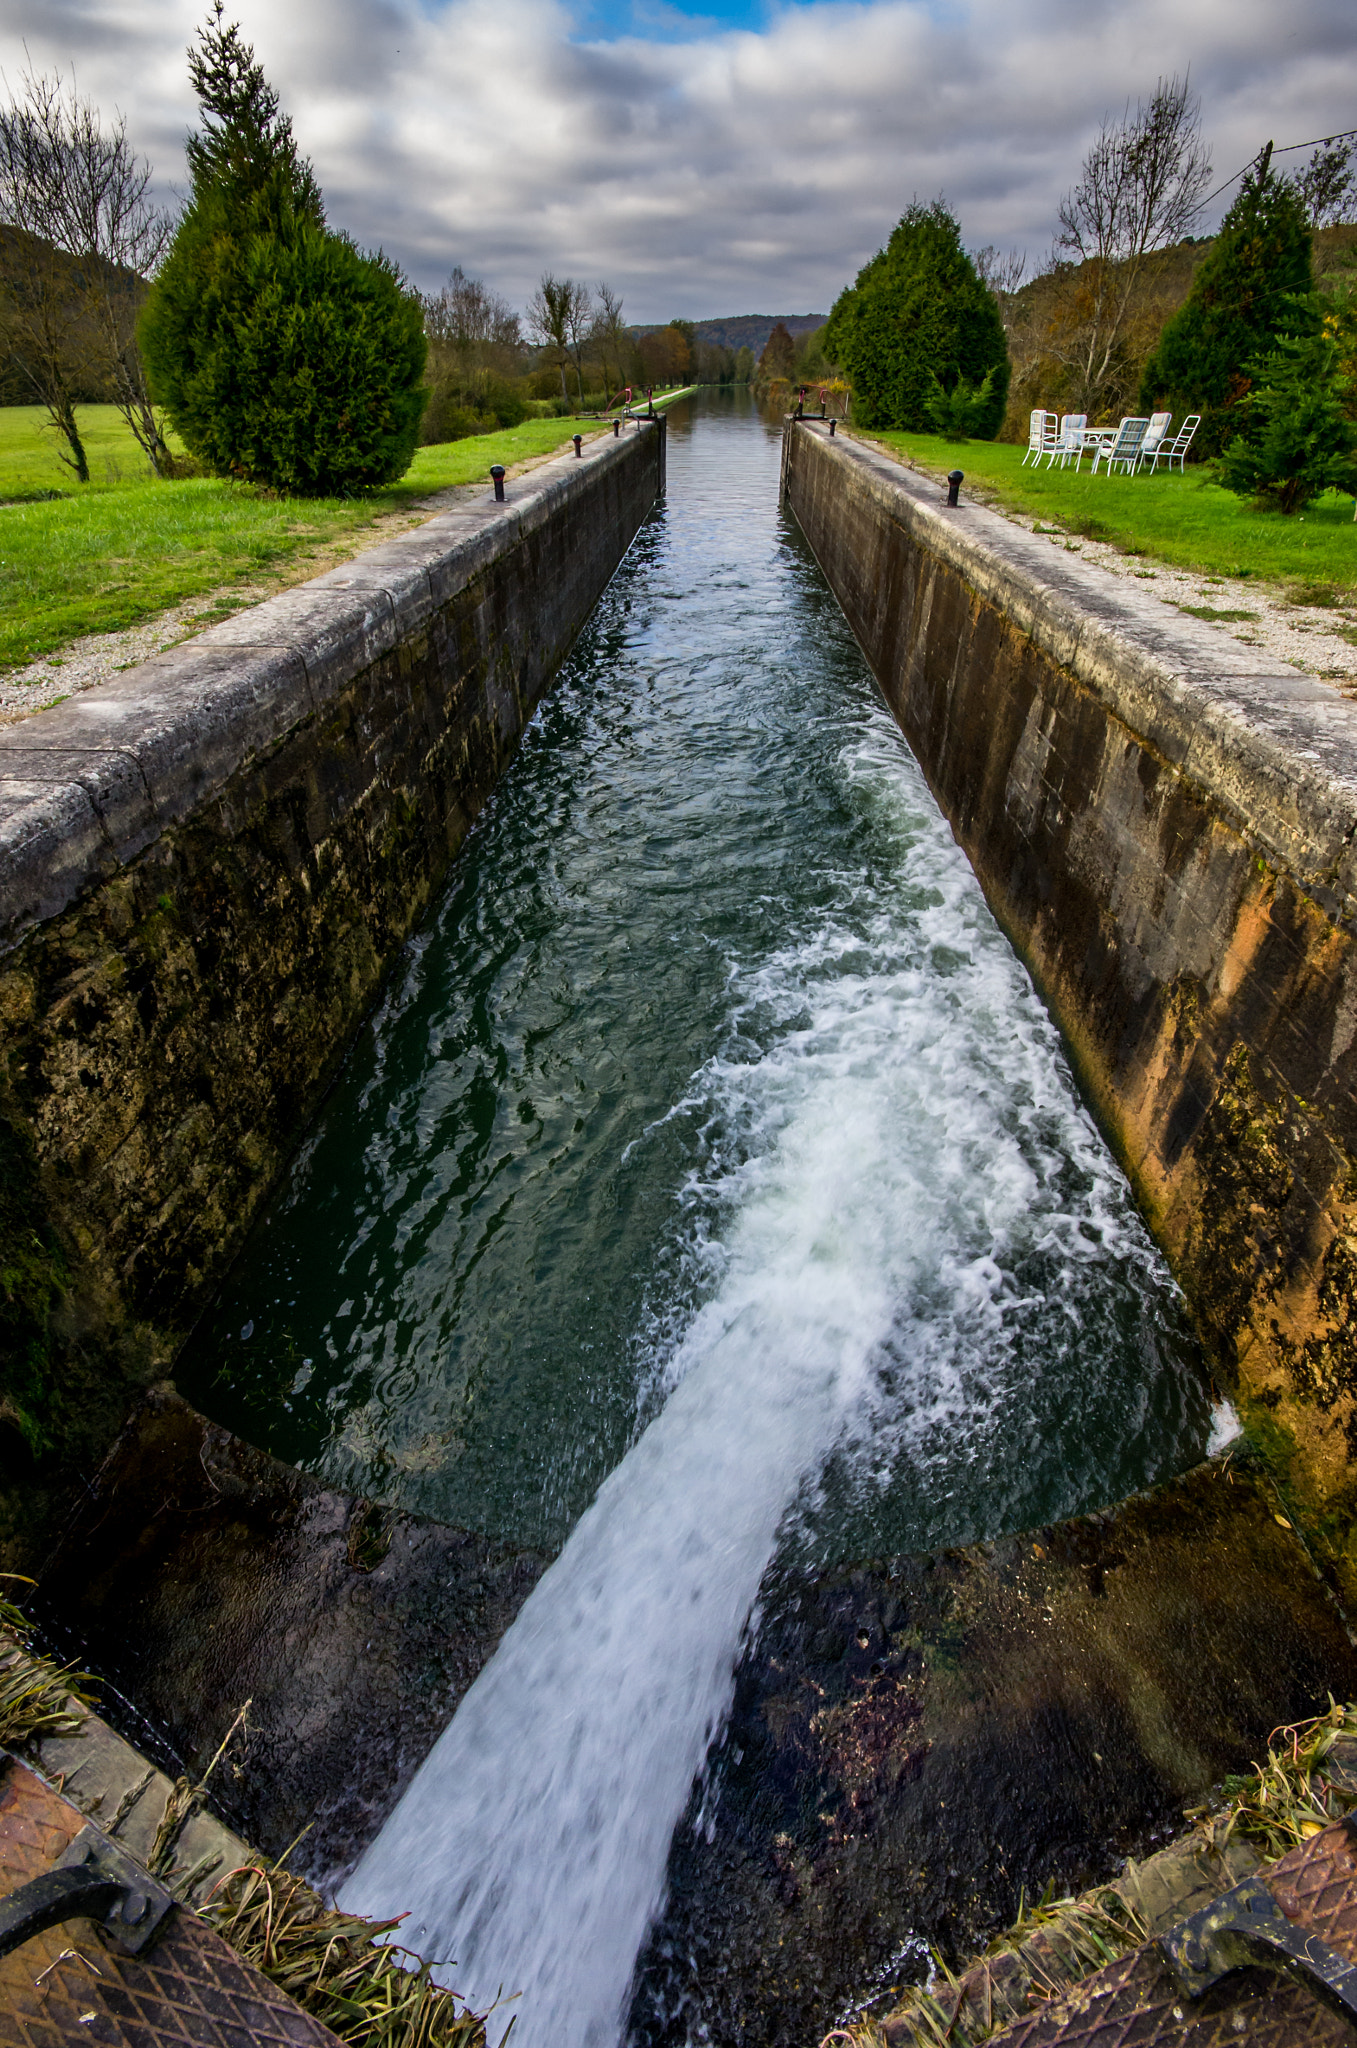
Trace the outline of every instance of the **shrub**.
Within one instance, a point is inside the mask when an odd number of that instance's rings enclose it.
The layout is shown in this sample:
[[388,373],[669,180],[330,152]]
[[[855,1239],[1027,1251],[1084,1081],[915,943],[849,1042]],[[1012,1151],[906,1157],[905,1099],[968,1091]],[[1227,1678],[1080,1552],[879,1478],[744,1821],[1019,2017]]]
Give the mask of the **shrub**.
[[139,334],[153,388],[189,450],[211,471],[302,493],[342,493],[387,482],[402,474],[412,458],[426,394],[421,385],[426,353],[421,307],[387,258],[362,254],[349,238],[327,229],[311,169],[297,157],[288,122],[236,27],[224,29],[218,0],[190,62],[204,117],[204,132],[190,139],[191,201],[142,315]]
[[993,439],[993,429],[985,436],[983,427],[993,418],[995,371],[992,367],[978,388],[958,378],[949,392],[933,374],[926,406],[930,422],[938,433],[952,439],[964,440],[974,435]]
[[1003,420],[1010,368],[999,305],[961,246],[959,225],[940,200],[927,207],[915,204],[904,214],[885,248],[868,263],[834,307],[823,336],[824,356],[847,369],[853,384],[855,417],[861,425],[929,430],[937,385],[947,394],[964,385],[976,396],[988,386],[988,402],[973,409],[969,431],[981,438],[993,438]]
[[1220,480],[1231,490],[1288,514],[1297,512],[1328,488],[1357,494],[1357,422],[1350,418],[1340,377],[1340,347],[1335,335],[1325,330],[1312,306],[1308,333],[1281,337],[1275,352],[1253,368],[1253,387],[1237,411],[1243,430],[1228,444],[1220,464]]
[[1237,409],[1250,392],[1252,364],[1264,358],[1287,323],[1289,298],[1311,291],[1311,233],[1302,204],[1291,186],[1270,171],[1265,155],[1246,176],[1211,251],[1196,272],[1187,300],[1166,326],[1142,376],[1139,404],[1144,413],[1162,406],[1179,415],[1196,411],[1204,415],[1195,446],[1202,456],[1217,454],[1238,429]]

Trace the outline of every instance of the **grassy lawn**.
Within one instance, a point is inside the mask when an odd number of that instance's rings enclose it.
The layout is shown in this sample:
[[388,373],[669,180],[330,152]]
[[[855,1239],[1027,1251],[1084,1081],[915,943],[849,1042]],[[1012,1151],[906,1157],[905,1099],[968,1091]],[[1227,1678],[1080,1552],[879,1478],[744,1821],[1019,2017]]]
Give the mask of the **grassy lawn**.
[[0,669],[20,665],[90,632],[118,630],[196,596],[234,584],[277,584],[317,571],[327,550],[349,543],[361,547],[363,530],[445,487],[487,480],[491,462],[512,466],[549,454],[589,427],[573,419],[532,419],[513,429],[418,450],[410,470],[399,484],[359,500],[283,499],[217,479],[155,480],[113,407],[82,407],[79,417],[90,461],[92,484],[81,487],[60,462],[40,408],[0,407]]
[[1188,466],[1186,474],[1092,475],[1087,458],[1081,470],[1022,466],[1022,447],[975,441],[952,443],[937,436],[888,431],[860,435],[938,477],[960,467],[976,497],[1074,534],[1106,541],[1127,552],[1147,555],[1176,567],[1218,575],[1257,578],[1287,586],[1293,595],[1305,588],[1349,592],[1357,586],[1357,530],[1352,499],[1330,492],[1298,516],[1262,511],[1214,483],[1207,468]]

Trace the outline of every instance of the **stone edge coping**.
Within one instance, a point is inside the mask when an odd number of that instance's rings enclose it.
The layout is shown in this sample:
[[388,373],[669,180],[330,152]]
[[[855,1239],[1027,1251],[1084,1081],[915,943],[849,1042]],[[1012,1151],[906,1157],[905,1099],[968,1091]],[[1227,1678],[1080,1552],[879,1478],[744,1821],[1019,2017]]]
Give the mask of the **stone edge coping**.
[[825,458],[855,472],[860,486],[890,519],[905,527],[1050,657],[1098,695],[1110,713],[1208,798],[1240,831],[1347,919],[1357,919],[1357,705],[1314,676],[1273,661],[1250,662],[1247,649],[1146,591],[1125,589],[1102,568],[1062,551],[996,512],[970,502],[953,509],[938,501],[939,485],[853,437],[811,432]]
[[240,767],[273,747],[428,620],[492,561],[527,538],[586,493],[600,472],[631,457],[635,432],[552,457],[509,487],[515,493],[501,506],[492,497],[455,507],[315,578],[268,598],[110,680],[0,731],[0,953],[12,949],[30,928],[58,914],[92,884],[131,860],[164,831],[221,790]]
[[[155,1768],[94,1711],[68,1696],[69,1711],[82,1717],[79,1728],[70,1734],[38,1736],[19,1753],[20,1759],[106,1833],[116,1838],[143,1867],[148,1867],[153,1846],[175,1787],[165,1773]],[[164,1882],[176,1897],[195,1907],[203,1906],[220,1880],[232,1870],[259,1861],[255,1852],[211,1813],[200,1807],[191,1813],[175,1839],[173,1864]],[[0,1660],[34,1661],[0,1633]]]

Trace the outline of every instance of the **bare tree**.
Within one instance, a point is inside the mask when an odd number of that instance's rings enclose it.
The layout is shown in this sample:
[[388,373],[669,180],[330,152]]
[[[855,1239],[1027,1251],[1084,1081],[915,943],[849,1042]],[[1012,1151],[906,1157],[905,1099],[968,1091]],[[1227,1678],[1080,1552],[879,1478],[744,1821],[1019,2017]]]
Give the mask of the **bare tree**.
[[151,398],[136,341],[136,321],[147,283],[159,268],[173,234],[173,221],[151,200],[152,167],[130,145],[121,113],[106,132],[93,105],[72,95],[65,108],[65,155],[67,170],[63,198],[63,243],[79,261],[92,311],[100,363],[118,409],[157,475],[173,467],[161,417]]
[[1084,162],[1079,183],[1061,200],[1056,248],[1074,264],[1064,318],[1052,342],[1052,352],[1072,371],[1078,404],[1093,411],[1107,383],[1138,287],[1156,255],[1183,240],[1199,215],[1210,176],[1210,156],[1200,137],[1200,102],[1177,77],[1158,83],[1154,95],[1116,123],[1106,122]]
[[566,332],[569,351],[576,371],[579,406],[583,411],[583,349],[592,332],[594,308],[591,295],[586,285],[565,280],[564,285],[568,296],[566,302]]
[[82,481],[89,481],[88,465],[75,418],[75,392],[93,381],[105,386],[157,474],[170,466],[163,425],[149,395],[135,339],[135,320],[146,286],[168,246],[172,222],[150,199],[151,167],[131,147],[122,115],[106,131],[96,108],[56,78],[27,75],[22,99],[0,109],[0,220],[9,230],[3,310],[0,314],[9,351],[68,447],[62,457]]
[[608,375],[607,351],[611,348],[615,365],[616,387],[619,391],[624,382],[624,364],[629,338],[623,320],[623,300],[606,282],[600,281],[596,288],[596,310],[594,334],[604,361],[605,379]]
[[426,326],[430,337],[465,352],[483,348],[517,349],[521,343],[519,317],[501,296],[478,280],[467,277],[460,266],[455,267],[439,295],[424,299]]
[[1027,256],[1025,251],[1001,251],[992,244],[973,253],[972,260],[981,281],[1000,299],[1012,296],[1022,284],[1027,268]]
[[63,176],[47,115],[51,97],[45,81],[27,80],[26,103],[0,108],[0,225],[5,228],[3,295],[0,308],[4,347],[66,446],[60,457],[82,482],[89,482],[88,462],[75,415],[76,393],[89,374],[88,312],[69,255],[59,246],[59,197]]
[[1351,219],[1357,210],[1357,139],[1338,138],[1319,147],[1304,169],[1291,175],[1288,180],[1300,199],[1312,226],[1316,228],[1340,224]]
[[569,360],[570,309],[576,287],[570,279],[559,280],[547,272],[528,307],[528,323],[534,338],[550,355],[552,363],[559,370],[563,403],[569,404],[565,370]]

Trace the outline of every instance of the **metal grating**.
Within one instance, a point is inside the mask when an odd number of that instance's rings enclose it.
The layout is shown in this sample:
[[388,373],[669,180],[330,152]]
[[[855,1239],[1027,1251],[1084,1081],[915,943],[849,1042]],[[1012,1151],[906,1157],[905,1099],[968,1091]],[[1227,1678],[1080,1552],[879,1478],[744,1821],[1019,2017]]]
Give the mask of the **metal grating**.
[[[185,1907],[176,1907],[155,1944],[142,1957],[125,1956],[108,1947],[92,1923],[77,1919],[38,1937],[0,1961],[0,2048],[70,2048],[70,2044],[98,2044],[98,2048],[257,2048],[337,2048],[336,2036],[302,2011]],[[23,1766],[11,1761],[0,1778],[0,1891],[6,1892],[49,1868],[82,1827],[86,1818]]]
[[[1156,1949],[1148,1945],[1085,1980],[1068,1994],[991,2036],[991,2048],[1239,2048],[1353,2048],[1357,2029],[1303,1987],[1264,1969],[1237,1972],[1198,2002],[1184,2001]],[[1286,1917],[1313,1933],[1347,1960],[1357,1962],[1357,1852],[1345,1824],[1327,1829],[1260,1873]]]

